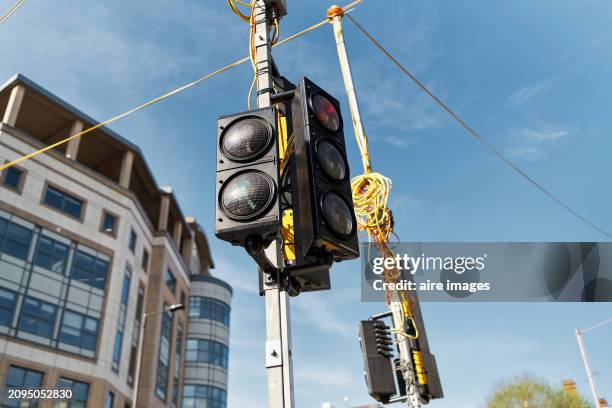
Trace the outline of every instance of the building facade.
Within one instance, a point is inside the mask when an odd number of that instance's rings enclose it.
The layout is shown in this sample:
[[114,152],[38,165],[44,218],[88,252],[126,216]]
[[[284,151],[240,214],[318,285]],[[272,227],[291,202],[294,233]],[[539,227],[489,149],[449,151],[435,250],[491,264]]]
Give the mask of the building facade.
[[[204,232],[194,219],[184,216],[171,188],[159,188],[139,148],[107,128],[100,128],[0,173],[0,371],[1,403],[3,407],[132,407],[136,387],[139,407],[192,407],[225,408],[231,288],[224,282],[209,275],[209,269],[214,267]],[[16,75],[0,88],[0,162],[5,163],[70,136],[96,124],[94,120],[21,75]],[[70,398],[15,399],[23,389],[47,389],[70,390]],[[186,309],[170,311],[169,305],[185,304]],[[139,355],[143,356],[139,376],[137,371]]]

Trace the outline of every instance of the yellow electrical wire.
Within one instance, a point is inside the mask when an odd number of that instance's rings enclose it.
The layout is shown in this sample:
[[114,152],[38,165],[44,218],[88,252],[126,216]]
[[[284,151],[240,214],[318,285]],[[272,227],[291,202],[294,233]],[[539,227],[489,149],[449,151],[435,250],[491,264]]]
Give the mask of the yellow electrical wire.
[[13,4],[0,18],[0,25],[2,24],[10,18],[26,1],[27,0],[19,0]]
[[244,2],[240,0],[233,0],[237,3],[243,6],[247,7],[251,7],[252,6],[248,3]]
[[236,0],[227,0],[227,3],[234,13],[242,20],[246,22],[249,22],[251,17],[242,13],[236,6],[233,1],[237,1],[240,4],[244,5],[245,4]]

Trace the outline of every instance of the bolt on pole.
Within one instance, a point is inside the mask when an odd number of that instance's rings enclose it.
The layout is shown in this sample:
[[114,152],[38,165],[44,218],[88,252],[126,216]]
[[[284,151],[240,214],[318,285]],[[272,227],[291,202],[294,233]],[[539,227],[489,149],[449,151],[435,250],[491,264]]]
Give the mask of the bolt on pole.
[[[289,306],[289,299],[287,293],[281,290],[277,278],[277,282],[264,282],[265,303],[266,311],[266,362],[268,386],[268,408],[294,408],[294,403]],[[255,30],[255,63],[257,78],[256,86],[257,92],[257,108],[271,107],[271,99],[273,86],[271,46],[269,37],[270,23],[268,6],[266,0],[257,0],[255,4],[255,14],[254,18]],[[277,267],[282,266],[283,260],[280,242],[275,240],[266,250],[266,255]]]

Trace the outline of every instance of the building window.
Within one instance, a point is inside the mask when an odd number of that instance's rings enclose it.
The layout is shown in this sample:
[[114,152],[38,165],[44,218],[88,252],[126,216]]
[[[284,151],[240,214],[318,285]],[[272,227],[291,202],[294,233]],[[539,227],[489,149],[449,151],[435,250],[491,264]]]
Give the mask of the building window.
[[48,186],[44,199],[44,203],[74,218],[81,219],[84,202],[81,200],[69,194],[59,190],[51,186]]
[[137,242],[137,236],[136,232],[132,229],[131,228],[130,235],[128,245],[128,247],[132,253],[135,253],[135,250]]
[[36,400],[31,400],[29,403],[22,399],[8,399],[8,389],[14,389],[18,390],[29,389],[35,390],[41,388],[44,374],[40,372],[16,366],[11,365],[8,371],[7,376],[2,407],[33,407],[37,406]]
[[115,236],[117,231],[118,217],[111,213],[107,211],[103,211],[101,228],[102,232]]
[[62,274],[64,274],[68,260],[69,247],[53,239],[41,235],[39,238],[34,259],[34,264],[48,270]]
[[59,336],[59,341],[68,344],[95,352],[97,342],[99,321],[97,319],[67,310],[65,310]]
[[167,396],[170,347],[172,334],[173,318],[173,313],[167,310],[168,305],[164,303],[164,307],[165,311],[162,318],[161,333],[161,338],[159,350],[159,356],[157,368],[156,387],[156,394],[165,401]]
[[88,399],[89,389],[89,384],[66,378],[60,377],[58,385],[58,389],[63,390],[72,390],[72,396],[69,400],[63,401],[60,403],[56,403],[56,406],[64,408],[86,408]]
[[2,185],[18,192],[21,192],[25,175],[25,171],[20,168],[13,166],[8,168],[3,172],[2,179]]
[[13,320],[17,296],[15,292],[0,287],[0,325],[11,327]]
[[113,392],[112,391],[108,391],[107,397],[106,399],[105,408],[114,408],[114,402],[115,396]]
[[0,217],[0,251],[6,254],[25,261],[27,259],[32,239],[32,231],[29,229]]
[[109,265],[108,262],[78,250],[75,253],[74,262],[72,272],[72,278],[89,285],[104,290],[106,285],[106,279]]
[[112,364],[112,368],[115,372],[119,371],[122,349],[123,339],[129,296],[131,277],[131,268],[127,265],[122,286],[119,315],[117,326],[117,330],[113,353]]
[[209,408],[226,408],[227,402],[226,391],[217,387],[204,385],[186,384],[183,389],[183,407],[198,407],[203,406]]
[[175,347],[175,355],[174,362],[173,379],[172,402],[173,407],[178,407],[179,395],[180,367],[182,354],[183,328],[182,323],[179,322],[177,332]]
[[189,316],[191,317],[214,320],[224,324],[224,325],[229,326],[230,306],[223,302],[217,299],[206,297],[191,296],[189,299]]
[[186,361],[213,364],[224,368],[228,368],[228,347],[221,343],[215,341],[203,339],[188,339],[187,342]]
[[179,392],[179,377],[175,376],[173,380],[172,399],[172,407],[175,408],[178,406]]
[[186,296],[185,292],[181,290],[180,293],[180,304],[184,305],[185,307],[187,306],[186,301]]
[[50,338],[52,337],[56,316],[56,307],[51,304],[47,303],[31,297],[27,297],[23,303],[22,308],[19,325],[20,330],[40,336]]
[[149,260],[149,252],[145,249],[143,248],[142,260],[141,261],[141,266],[144,272],[148,272]]
[[166,286],[173,292],[171,293],[175,293],[176,289],[176,279],[174,275],[172,273],[170,269],[168,269],[166,273]]
[[122,347],[123,335],[123,331],[119,329],[118,329],[116,333],[115,341],[113,351],[112,363],[112,367],[113,371],[118,372],[121,355]]
[[141,326],[144,303],[145,290],[143,286],[139,286],[133,329],[132,334],[132,340],[128,370],[127,380],[128,384],[132,385],[134,383],[134,379],[136,367],[136,361],[137,357]]

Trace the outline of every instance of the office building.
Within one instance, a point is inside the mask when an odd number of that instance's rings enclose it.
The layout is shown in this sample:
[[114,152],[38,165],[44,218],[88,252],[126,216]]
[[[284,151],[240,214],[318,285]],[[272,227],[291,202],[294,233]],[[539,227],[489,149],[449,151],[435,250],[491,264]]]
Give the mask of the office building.
[[[143,356],[138,385],[138,407],[226,407],[227,369],[231,289],[228,284],[210,275],[209,270],[214,267],[204,231],[193,218],[186,217],[171,189],[159,187],[140,149],[108,128],[101,128],[5,170],[0,175],[0,386],[2,390],[2,406],[77,407],[132,407],[139,355]],[[0,88],[0,162],[5,163],[66,138],[94,125],[96,121],[22,75],[16,75]],[[9,398],[10,391],[28,389],[70,389],[73,397],[66,401],[43,399],[30,403]],[[185,309],[172,312],[166,308],[178,304],[187,305]],[[142,351],[139,349],[140,333],[145,321]],[[151,315],[143,321],[143,313]]]

